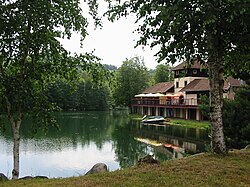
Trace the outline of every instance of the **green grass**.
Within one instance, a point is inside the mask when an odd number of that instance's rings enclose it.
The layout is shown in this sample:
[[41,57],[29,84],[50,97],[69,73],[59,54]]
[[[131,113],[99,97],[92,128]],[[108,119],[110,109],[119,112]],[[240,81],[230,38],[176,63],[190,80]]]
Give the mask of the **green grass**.
[[[167,118],[171,121],[167,122],[166,123],[166,124],[173,125],[183,126],[186,127],[193,128],[210,129],[211,125],[210,126],[210,122],[206,121],[202,121],[190,120],[181,119]],[[142,115],[135,114],[131,114],[129,115],[130,119],[139,121],[142,120]]]
[[140,121],[142,120],[143,116],[138,114],[129,114],[129,118],[133,120]]
[[211,186],[230,187],[234,186],[241,187],[245,187],[250,186],[250,149],[246,150],[236,150],[225,156],[221,156],[208,153],[190,157],[168,161],[160,164],[153,164],[137,166],[118,171],[90,175],[86,176],[60,179],[45,179],[47,180],[38,179],[34,180],[10,181],[0,183],[0,187],[23,187],[21,186],[30,187],[51,187],[49,186],[57,187],[62,186],[73,187],[77,186],[100,187],[114,187],[118,186],[131,187],[158,187],[171,187],[175,186],[180,187],[198,186],[207,187]]
[[209,129],[211,127],[210,122],[202,121],[189,120],[177,119],[170,119],[170,122],[167,122],[171,125],[177,125],[193,128],[198,128]]

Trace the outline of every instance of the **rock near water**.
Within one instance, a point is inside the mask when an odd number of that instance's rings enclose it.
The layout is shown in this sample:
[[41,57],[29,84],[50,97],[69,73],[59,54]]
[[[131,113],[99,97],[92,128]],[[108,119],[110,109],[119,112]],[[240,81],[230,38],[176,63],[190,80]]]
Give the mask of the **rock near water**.
[[151,164],[158,164],[159,162],[159,161],[154,159],[152,155],[147,155],[143,157],[138,160],[138,164],[146,163]]
[[94,173],[107,172],[108,170],[108,168],[106,164],[102,163],[98,163],[94,165],[85,175],[93,174]]

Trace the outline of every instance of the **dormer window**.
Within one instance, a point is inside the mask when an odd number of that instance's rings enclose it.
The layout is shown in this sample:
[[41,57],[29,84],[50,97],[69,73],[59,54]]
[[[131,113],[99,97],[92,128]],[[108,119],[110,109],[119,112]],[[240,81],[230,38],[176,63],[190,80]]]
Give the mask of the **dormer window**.
[[193,70],[193,74],[197,74],[197,70]]

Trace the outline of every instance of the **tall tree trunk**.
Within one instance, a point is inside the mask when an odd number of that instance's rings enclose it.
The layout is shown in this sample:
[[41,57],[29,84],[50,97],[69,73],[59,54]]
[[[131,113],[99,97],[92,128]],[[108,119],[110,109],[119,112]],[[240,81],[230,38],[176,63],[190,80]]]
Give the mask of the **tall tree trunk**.
[[215,59],[214,57],[209,60],[209,68],[210,88],[210,117],[212,128],[212,148],[214,153],[223,154],[227,153],[226,152],[226,147],[224,137],[223,127],[222,116],[223,96],[223,88],[224,84],[223,71],[223,59],[218,55]]
[[[210,119],[212,127],[212,148],[214,153],[222,154],[226,154],[226,147],[224,137],[222,117],[223,96],[223,92],[224,80],[223,73],[224,55],[223,32],[219,28],[221,27],[216,24],[219,18],[212,20],[215,21],[215,24],[211,24],[207,29],[207,43],[209,72],[210,86]],[[215,3],[211,2],[208,2],[212,12],[218,9],[221,5],[220,1]]]
[[11,104],[8,99],[9,98],[5,98],[7,106],[7,108],[8,118],[11,123],[12,127],[13,138],[14,142],[13,147],[13,160],[14,166],[12,172],[12,179],[18,179],[19,175],[19,158],[20,136],[19,131],[21,123],[23,116],[23,114],[20,109],[18,110],[16,114],[13,113],[11,108]]
[[17,120],[19,121],[12,121],[12,129],[14,141],[13,152],[13,158],[14,166],[12,172],[12,179],[18,179],[19,175],[19,154],[20,140],[20,136],[19,132],[21,121],[22,120]]

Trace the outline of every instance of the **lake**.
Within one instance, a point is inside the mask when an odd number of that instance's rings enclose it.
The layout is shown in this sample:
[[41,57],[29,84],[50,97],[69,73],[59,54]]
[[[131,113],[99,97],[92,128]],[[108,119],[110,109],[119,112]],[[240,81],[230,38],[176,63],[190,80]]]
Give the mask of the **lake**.
[[[208,134],[206,130],[164,125],[141,124],[141,122],[130,120],[127,110],[122,111],[94,112],[72,113],[62,113],[56,115],[60,124],[60,131],[54,128],[50,128],[46,135],[39,131],[34,137],[30,130],[31,123],[25,120],[21,126],[20,163],[20,177],[29,175],[33,176],[42,175],[52,178],[59,177],[68,177],[84,175],[94,164],[102,162],[106,164],[111,172],[112,171],[132,166],[136,164],[138,159],[148,154],[153,154],[155,158],[161,161],[183,157],[187,155],[204,151],[205,148],[209,141]],[[7,127],[5,132],[0,131],[0,173],[5,173],[10,179],[13,166],[12,159],[12,139],[11,130]]]

